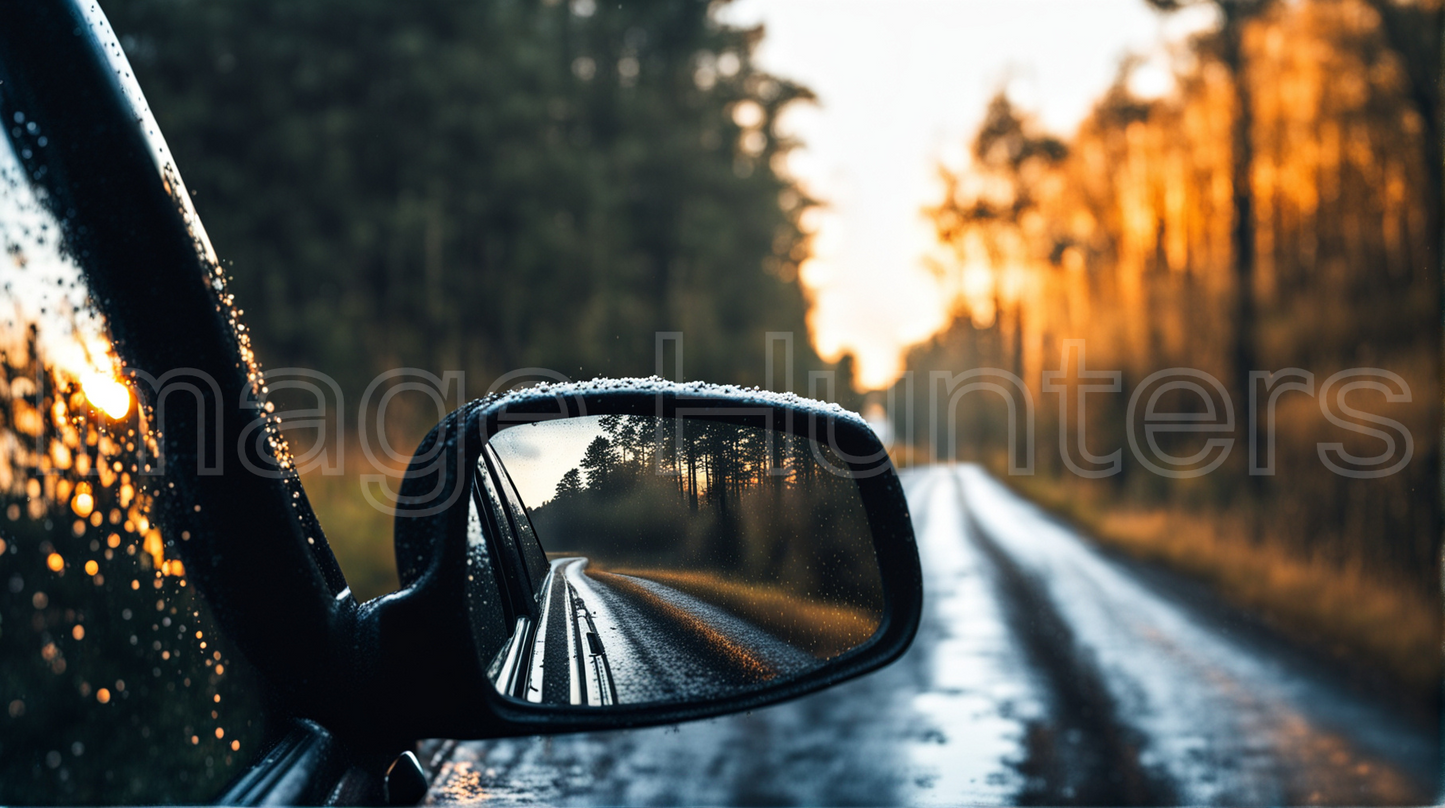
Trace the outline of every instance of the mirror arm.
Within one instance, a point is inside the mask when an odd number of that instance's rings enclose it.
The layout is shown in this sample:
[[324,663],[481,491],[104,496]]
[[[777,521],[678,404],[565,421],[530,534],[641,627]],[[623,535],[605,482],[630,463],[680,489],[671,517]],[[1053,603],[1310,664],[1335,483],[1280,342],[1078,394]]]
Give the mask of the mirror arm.
[[395,545],[401,590],[360,606],[353,632],[356,651],[350,671],[366,684],[358,702],[329,716],[329,726],[358,745],[385,749],[423,737],[460,737],[475,733],[490,714],[483,691],[475,685],[485,675],[472,644],[461,577],[452,573],[466,565],[466,545],[444,539],[466,531],[467,508],[454,506],[466,502],[476,453],[468,450],[467,420],[477,405],[475,401],[450,414],[423,439],[400,487],[395,525]]

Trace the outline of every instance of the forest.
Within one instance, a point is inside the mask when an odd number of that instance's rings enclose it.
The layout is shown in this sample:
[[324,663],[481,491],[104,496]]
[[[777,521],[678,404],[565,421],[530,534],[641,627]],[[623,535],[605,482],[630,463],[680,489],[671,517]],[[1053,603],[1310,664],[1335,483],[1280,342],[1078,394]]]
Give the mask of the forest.
[[[765,330],[804,330],[805,299],[795,273],[807,247],[797,219],[810,200],[776,168],[794,144],[774,131],[779,114],[812,96],[806,89],[757,69],[750,56],[762,32],[719,25],[705,3],[421,2],[337,2],[118,0],[106,6],[219,252],[226,260],[266,367],[311,367],[336,377],[352,402],[376,373],[400,367],[466,371],[477,396],[508,370],[541,367],[573,378],[652,374],[655,331],[686,331],[686,376],[733,383],[760,383]],[[822,367],[804,345],[801,365]]]
[[[945,192],[928,214],[939,240],[931,264],[954,308],[951,326],[907,355],[910,372],[894,389],[896,431],[913,441],[899,453],[904,463],[954,457],[984,461],[1012,485],[1085,526],[1111,547],[1184,570],[1311,647],[1432,698],[1439,674],[1441,273],[1440,3],[1383,0],[1218,3],[1220,25],[1178,46],[1171,56],[1172,90],[1149,98],[1132,90],[1140,61],[1125,61],[1114,84],[1074,133],[1049,133],[1002,92],[989,105],[964,167],[940,168]],[[1150,471],[1128,447],[1130,394],[1170,367],[1203,371],[1233,401],[1233,449],[1210,473],[1172,477]],[[1024,449],[1000,396],[984,391],[951,398],[930,373],[996,367],[1022,380],[1036,407],[1035,473],[1009,473],[1009,453]],[[1381,454],[1384,434],[1398,450],[1405,435],[1358,430],[1370,425],[1360,412],[1400,423],[1414,453],[1399,471],[1364,480],[1334,472],[1322,460],[1330,443],[1360,458]],[[1398,382],[1351,393],[1345,415],[1321,398],[1333,373],[1359,367],[1388,371]],[[1119,393],[1088,393],[1086,410],[1074,409],[1085,380],[1078,372],[1085,351],[1088,371],[1120,371]],[[1063,451],[1099,457],[1121,450],[1118,467],[1091,480],[1069,469]],[[1265,403],[1265,385],[1294,380],[1275,400],[1277,420],[1250,426],[1250,390]],[[1200,399],[1174,391],[1161,398],[1174,411],[1205,415]],[[1273,462],[1250,471],[1250,442],[1275,441]],[[1181,3],[1153,0],[1165,15]],[[1250,374],[1285,372],[1271,381]]]
[[[690,2],[408,2],[115,0],[105,6],[222,259],[264,369],[305,368],[337,380],[322,400],[278,388],[278,407],[319,412],[342,436],[296,425],[286,434],[301,457],[324,435],[330,447],[302,472],[311,498],[358,593],[374,597],[395,587],[390,518],[360,498],[360,475],[379,472],[387,460],[363,455],[356,430],[373,426],[359,405],[377,374],[399,368],[463,373],[462,390],[447,390],[450,406],[517,383],[657,373],[656,332],[683,332],[682,349],[668,348],[666,374],[723,383],[763,384],[767,331],[806,333],[806,295],[796,276],[809,244],[798,223],[812,200],[778,168],[796,144],[777,132],[776,121],[789,106],[812,101],[809,90],[757,68],[751,56],[763,33],[720,24],[710,4]],[[385,427],[394,446],[414,446],[441,415],[422,397],[402,393],[388,410]],[[802,337],[795,340],[794,374],[827,367]]]
[[589,442],[579,464],[563,473],[550,500],[532,506],[531,517],[544,548],[551,557],[578,555],[589,558],[589,572],[635,575],[669,585],[738,614],[817,654],[831,657],[870,637],[882,614],[882,584],[861,497],[845,463],[824,445],[796,435],[722,421],[611,415],[598,418],[600,433]]

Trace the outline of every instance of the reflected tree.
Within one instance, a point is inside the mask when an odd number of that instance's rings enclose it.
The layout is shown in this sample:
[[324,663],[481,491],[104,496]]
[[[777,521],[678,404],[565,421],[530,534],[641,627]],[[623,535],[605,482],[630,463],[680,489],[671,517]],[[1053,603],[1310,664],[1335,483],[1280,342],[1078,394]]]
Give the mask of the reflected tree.
[[552,498],[532,509],[532,520],[550,555],[587,555],[597,567],[705,572],[736,582],[777,587],[822,602],[878,608],[876,563],[855,480],[834,472],[848,465],[821,444],[791,434],[714,420],[660,419],[648,416],[607,416],[598,420],[603,433],[591,440],[577,466],[563,473]]

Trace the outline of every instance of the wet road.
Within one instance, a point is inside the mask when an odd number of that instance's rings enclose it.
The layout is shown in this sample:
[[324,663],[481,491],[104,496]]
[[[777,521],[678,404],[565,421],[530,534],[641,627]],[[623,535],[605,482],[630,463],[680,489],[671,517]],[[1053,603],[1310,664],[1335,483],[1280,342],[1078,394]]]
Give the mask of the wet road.
[[1413,724],[1357,697],[1296,654],[1273,646],[1260,632],[1237,630],[1207,598],[1173,585],[1166,576],[1141,575],[1098,551],[975,466],[925,468],[905,476],[926,577],[925,616],[914,647],[890,668],[813,696],[745,715],[667,728],[559,737],[428,745],[423,752],[437,773],[430,801],[508,804],[1137,804],[1392,804],[1434,802],[1438,741],[1431,727]]
[[553,560],[548,595],[551,602],[546,614],[546,643],[538,643],[537,680],[545,683],[543,702],[600,704],[711,698],[762,685],[777,677],[799,673],[818,664],[816,659],[737,617],[671,587],[639,577],[592,571],[586,558],[574,557]]

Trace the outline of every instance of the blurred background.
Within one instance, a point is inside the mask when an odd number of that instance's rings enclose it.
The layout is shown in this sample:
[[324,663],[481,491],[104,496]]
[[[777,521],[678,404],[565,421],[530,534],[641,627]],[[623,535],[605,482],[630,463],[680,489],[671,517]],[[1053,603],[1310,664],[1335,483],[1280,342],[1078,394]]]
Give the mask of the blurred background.
[[[347,446],[342,475],[309,472],[304,482],[357,595],[376,596],[396,585],[389,519],[361,498],[356,406],[376,374],[398,367],[464,372],[467,398],[523,380],[652,374],[658,367],[656,332],[683,332],[685,378],[786,388],[834,399],[887,427],[899,465],[972,459],[1110,550],[1179,572],[1369,685],[1418,707],[1435,705],[1439,679],[1441,247],[1440,4],[1437,0],[1140,0],[862,3],[853,0],[388,2],[115,0],[105,5],[227,267],[265,368],[314,367],[339,381]],[[1058,451],[1060,433],[1086,429],[1094,453],[1125,446],[1127,393],[1154,370],[1179,366],[1212,373],[1234,397],[1239,445],[1218,471],[1188,480],[1153,475],[1124,451],[1121,474],[1095,481],[1069,473]],[[1248,371],[1303,367],[1318,380],[1353,366],[1384,367],[1409,383],[1409,402],[1369,401],[1368,410],[1406,425],[1415,453],[1400,473],[1368,481],[1335,475],[1320,462],[1315,444],[1329,440],[1368,456],[1380,443],[1331,423],[1308,395],[1280,398],[1275,476],[1246,474]],[[929,373],[999,367],[1022,378],[1037,404],[1036,474],[1006,476],[1009,433],[1003,400],[977,394],[950,408]],[[1057,393],[1043,391],[1042,371],[1061,368],[1065,340],[1086,339],[1088,367],[1122,371],[1124,395],[1091,395],[1085,423],[1061,421]],[[412,446],[437,418],[420,405],[390,414],[395,446]],[[770,332],[791,332],[791,376],[769,374]]]

